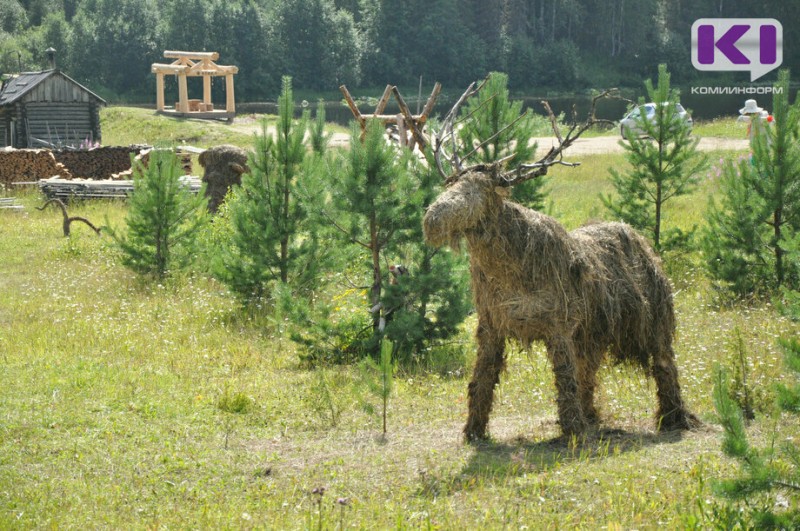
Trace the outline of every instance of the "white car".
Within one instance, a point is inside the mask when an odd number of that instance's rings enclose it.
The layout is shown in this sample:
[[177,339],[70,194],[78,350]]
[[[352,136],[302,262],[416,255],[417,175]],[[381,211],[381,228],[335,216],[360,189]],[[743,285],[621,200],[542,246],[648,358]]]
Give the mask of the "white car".
[[[642,130],[639,122],[643,115],[645,120],[652,123],[655,119],[656,103],[647,103],[636,107],[625,116],[620,122],[620,134],[624,139],[629,131],[638,136],[646,135],[646,132]],[[690,132],[693,124],[692,117],[683,107],[679,102],[674,105],[674,112],[678,114],[688,126]]]

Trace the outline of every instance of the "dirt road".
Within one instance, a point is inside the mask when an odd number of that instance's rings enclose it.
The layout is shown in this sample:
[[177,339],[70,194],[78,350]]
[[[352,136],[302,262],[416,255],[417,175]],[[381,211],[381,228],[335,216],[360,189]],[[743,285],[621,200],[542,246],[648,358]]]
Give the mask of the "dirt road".
[[[581,155],[615,153],[622,153],[624,148],[619,144],[620,136],[603,136],[602,137],[580,138],[565,152],[571,155]],[[745,151],[749,149],[748,139],[735,139],[711,137],[702,137],[698,145],[699,150],[704,151],[729,150],[734,151]],[[540,137],[534,139],[538,144],[538,151],[544,153],[552,146],[557,143],[555,137]]]

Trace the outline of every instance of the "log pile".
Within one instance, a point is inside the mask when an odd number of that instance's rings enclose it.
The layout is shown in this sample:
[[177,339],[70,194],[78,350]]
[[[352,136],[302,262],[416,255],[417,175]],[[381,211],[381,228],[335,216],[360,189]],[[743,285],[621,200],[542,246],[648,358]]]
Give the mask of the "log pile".
[[[12,183],[36,181],[53,177],[101,180],[116,179],[126,180],[131,178],[131,156],[146,163],[147,155],[152,148],[148,146],[135,145],[127,147],[110,146],[84,150],[14,149],[0,149],[0,185],[8,185]],[[204,150],[188,147],[186,149],[178,148],[176,151],[186,175],[191,175],[192,171],[191,155]]]
[[58,163],[51,151],[42,149],[26,150],[5,150],[0,150],[0,185],[8,185],[12,183],[34,181],[55,176],[67,179],[72,177],[71,172],[62,164]]
[[127,147],[109,146],[96,148],[89,150],[59,150],[54,152],[55,159],[67,167],[73,176],[81,178],[101,180],[110,179],[116,174],[131,169],[131,155],[137,156],[144,150],[150,149],[146,146],[131,146]]
[[[39,180],[40,191],[49,199],[60,199],[66,202],[73,198],[87,199],[92,198],[126,198],[134,191],[134,180],[102,180],[80,179],[66,179],[55,177],[54,178]],[[202,183],[200,178],[196,176],[186,176],[181,178],[182,184],[187,187],[192,193],[196,194],[200,191]]]

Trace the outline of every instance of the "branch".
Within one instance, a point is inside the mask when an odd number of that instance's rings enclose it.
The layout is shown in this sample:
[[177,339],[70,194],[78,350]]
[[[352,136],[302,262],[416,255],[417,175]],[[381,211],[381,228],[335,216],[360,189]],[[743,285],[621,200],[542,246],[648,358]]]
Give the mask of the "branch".
[[45,204],[41,207],[35,207],[40,211],[44,211],[48,205],[52,203],[57,205],[61,210],[63,217],[63,232],[65,237],[70,237],[70,226],[72,222],[78,221],[84,223],[94,230],[97,235],[100,235],[102,229],[98,228],[87,219],[82,217],[77,216],[69,217],[67,211],[65,204],[58,198],[52,198],[45,202]]
[[570,146],[587,130],[597,124],[609,124],[613,121],[596,118],[596,105],[599,100],[610,97],[616,97],[618,90],[614,88],[606,90],[594,97],[585,122],[581,125],[574,123],[565,136],[561,134],[557,119],[548,102],[541,101],[546,110],[554,133],[559,142],[557,146],[552,147],[544,157],[538,161],[533,163],[520,165],[514,170],[500,174],[500,186],[512,186],[546,174],[550,166],[558,164],[569,166],[575,166],[580,163],[568,163],[563,161],[563,152]]
[[469,98],[478,92],[485,84],[488,80],[488,75],[476,89],[475,86],[476,82],[472,82],[448,112],[442,122],[442,130],[435,133],[434,137],[435,141],[434,154],[437,169],[442,177],[446,179],[450,176],[445,173],[441,158],[443,152],[443,145],[447,142],[452,143],[452,155],[447,157],[456,171],[460,171],[463,169],[458,154],[458,147],[454,127],[457,120],[460,106]]

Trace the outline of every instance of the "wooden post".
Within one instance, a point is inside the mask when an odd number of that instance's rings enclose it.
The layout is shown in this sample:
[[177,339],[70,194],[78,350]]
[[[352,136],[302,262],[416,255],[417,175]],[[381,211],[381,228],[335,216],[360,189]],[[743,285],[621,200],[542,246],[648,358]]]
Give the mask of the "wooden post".
[[342,85],[339,87],[350,109],[354,116],[358,121],[361,127],[363,133],[365,130],[366,124],[365,120],[350,94],[345,85]]
[[395,118],[396,124],[398,129],[399,143],[400,147],[406,147],[408,142],[407,130],[406,129],[404,116],[401,114],[397,114]]
[[420,131],[417,127],[415,119],[408,108],[404,100],[396,87],[393,87],[393,92],[402,114],[406,121],[406,126],[411,132],[414,140],[421,150],[424,150],[426,143]]
[[235,111],[234,83],[232,73],[231,74],[226,75],[226,113],[234,113]]
[[157,73],[157,111],[162,112],[164,111],[165,104],[164,87],[164,73]]
[[438,82],[436,82],[433,89],[431,94],[424,107],[421,115],[419,116],[418,123],[423,124],[426,122],[428,117],[432,111],[435,105],[435,103],[441,91],[442,85]]
[[207,105],[211,103],[211,75],[203,75],[203,103]]
[[188,94],[187,77],[184,72],[177,75],[179,87],[179,103],[177,111],[183,113],[188,113],[189,109],[188,98]]
[[374,114],[376,116],[381,115],[384,111],[392,92],[392,85],[387,84],[383,94],[379,101]]

